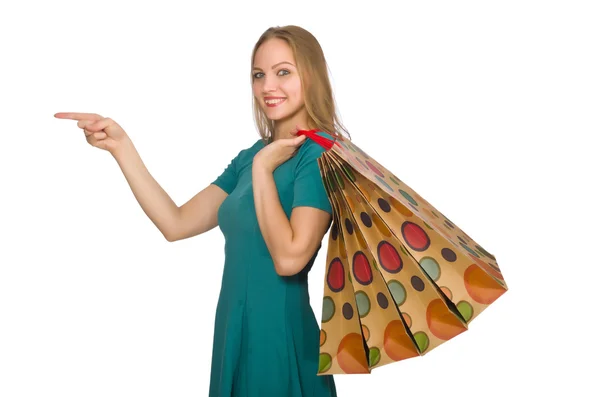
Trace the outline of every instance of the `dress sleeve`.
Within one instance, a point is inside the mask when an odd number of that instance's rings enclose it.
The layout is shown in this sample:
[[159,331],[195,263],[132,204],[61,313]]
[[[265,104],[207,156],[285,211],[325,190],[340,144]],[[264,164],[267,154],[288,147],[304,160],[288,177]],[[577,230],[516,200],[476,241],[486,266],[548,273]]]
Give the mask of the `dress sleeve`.
[[237,184],[238,179],[238,175],[237,171],[238,167],[238,160],[242,152],[241,150],[236,157],[231,160],[229,164],[220,175],[211,184],[216,185],[230,195]]
[[294,195],[292,208],[299,206],[307,206],[321,209],[332,214],[332,209],[325,186],[322,179],[317,159],[321,156],[325,149],[315,142],[306,140],[302,148],[303,150],[298,153],[298,161],[295,172],[294,187]]

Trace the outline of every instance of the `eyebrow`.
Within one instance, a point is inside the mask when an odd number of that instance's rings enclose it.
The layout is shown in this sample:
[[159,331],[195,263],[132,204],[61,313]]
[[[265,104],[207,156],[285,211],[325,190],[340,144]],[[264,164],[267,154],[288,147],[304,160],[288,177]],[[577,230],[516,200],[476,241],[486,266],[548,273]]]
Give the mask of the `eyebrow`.
[[[286,63],[291,65],[294,66],[292,63],[285,61],[278,63],[272,66],[272,69],[276,68],[279,65]],[[262,69],[255,66],[252,70],[262,70]]]

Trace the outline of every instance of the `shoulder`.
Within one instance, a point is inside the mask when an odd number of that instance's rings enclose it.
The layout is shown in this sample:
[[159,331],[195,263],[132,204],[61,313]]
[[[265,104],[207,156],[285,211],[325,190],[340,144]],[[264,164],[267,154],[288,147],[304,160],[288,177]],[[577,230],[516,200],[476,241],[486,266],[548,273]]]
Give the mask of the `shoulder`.
[[[323,152],[328,151],[326,149],[316,142],[310,138],[306,138],[306,139],[302,145],[298,150],[297,157],[299,162],[315,160],[316,158],[320,157]],[[334,139],[332,136],[324,132],[319,131],[315,134],[327,138],[333,141]]]
[[251,146],[241,149],[237,154],[233,160],[241,166],[247,163],[251,162],[255,154],[262,148],[263,144],[261,139],[257,139]]

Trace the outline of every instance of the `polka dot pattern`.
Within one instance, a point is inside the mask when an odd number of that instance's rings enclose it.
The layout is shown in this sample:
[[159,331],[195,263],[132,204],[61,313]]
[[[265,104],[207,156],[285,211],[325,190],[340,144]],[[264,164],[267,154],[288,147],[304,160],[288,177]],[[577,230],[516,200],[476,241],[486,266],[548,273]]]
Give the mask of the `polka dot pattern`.
[[407,333],[404,324],[401,320],[393,320],[385,327],[384,338],[384,349],[388,356],[394,361],[398,361],[416,356],[419,352],[415,352],[414,344]]
[[368,296],[365,292],[361,291],[358,291],[355,295],[359,315],[361,318],[366,316],[370,311],[370,301]]
[[402,224],[401,229],[402,235],[404,239],[408,245],[412,250],[419,251],[424,251],[428,249],[431,242],[426,232],[418,224],[411,222],[407,221]]
[[341,177],[338,171],[334,171],[333,175],[335,176],[335,180],[341,189],[344,189],[345,187],[344,181]]
[[325,296],[323,300],[322,313],[322,322],[324,323],[329,321],[334,316],[335,310],[335,303],[334,303],[332,298],[328,296]]
[[379,206],[381,210],[385,212],[389,212],[391,211],[391,207],[388,201],[382,198],[379,198],[378,201]]
[[378,245],[378,256],[379,262],[384,270],[389,273],[398,273],[402,268],[403,264],[402,259],[397,251],[393,245],[386,241],[381,241]]
[[379,305],[382,309],[386,309],[387,308],[389,303],[387,298],[384,293],[379,292],[377,295],[377,301]]
[[326,340],[326,332],[323,330],[321,330],[320,333],[320,342],[319,346],[323,346]]
[[368,160],[365,160],[365,163],[373,173],[380,177],[384,177],[384,174],[374,165]]
[[362,335],[357,333],[350,333],[344,337],[339,345],[336,357],[339,365],[344,372],[345,373],[369,373],[368,363],[368,359],[365,354]]
[[344,222],[345,224],[346,230],[349,235],[352,235],[353,233],[353,225],[351,221],[347,218],[346,218]]
[[428,304],[426,312],[426,317],[428,326],[432,334],[441,339],[448,340],[465,331],[466,329],[461,319],[457,317],[451,312],[448,311],[446,303],[441,299],[435,299]]
[[319,366],[318,373],[325,373],[331,368],[332,360],[331,355],[330,355],[326,353],[321,353],[319,356]]
[[332,225],[331,230],[330,232],[333,240],[336,240],[339,232],[338,229],[338,224],[337,222],[333,222]]
[[353,318],[354,312],[354,311],[351,304],[350,303],[346,303],[343,305],[342,312],[345,319],[350,320]]
[[429,346],[429,338],[427,334],[427,333],[421,331],[414,334],[414,338],[420,351],[421,352],[425,352]]
[[354,182],[355,180],[354,174],[351,169],[351,168],[344,164],[342,167],[342,169],[345,174],[349,178],[351,182]]
[[373,368],[422,355],[467,330],[467,325],[508,289],[494,256],[474,241],[453,222],[390,172],[348,140],[340,138],[330,151],[324,152],[319,161],[323,182],[334,210],[332,226],[329,233],[320,334],[319,374],[369,373]]
[[363,335],[365,341],[368,342],[370,338],[370,333],[368,329],[365,325],[363,325],[361,326]]
[[364,225],[368,228],[369,228],[372,226],[372,222],[370,216],[365,212],[361,212],[360,217],[363,224]]
[[456,305],[458,310],[463,317],[467,323],[472,318],[473,314],[473,308],[469,302],[465,301],[461,301]]
[[406,290],[402,284],[396,280],[391,280],[388,284],[388,288],[392,295],[393,299],[396,304],[396,305],[401,306],[406,300]]
[[353,262],[353,271],[354,279],[364,286],[369,285],[373,280],[373,274],[368,259],[364,253],[359,251],[355,254]]
[[478,266],[474,264],[467,268],[464,274],[464,281],[466,290],[471,298],[478,303],[486,304],[490,304],[496,300],[501,295],[506,291],[498,284],[496,280]]
[[446,260],[448,262],[453,262],[457,260],[457,256],[455,252],[452,249],[445,247],[441,250],[441,254],[445,261]]
[[408,313],[402,312],[404,313],[401,313],[403,319],[407,327],[410,328],[412,327],[412,319]]
[[414,289],[415,290],[420,292],[424,290],[425,288],[425,284],[421,278],[415,275],[411,277],[411,284]]
[[423,257],[420,261],[420,265],[421,267],[433,281],[437,281],[439,279],[441,271],[440,266],[434,258],[430,257]]
[[405,191],[401,189],[398,189],[399,193],[411,204],[414,206],[418,206],[418,202],[408,193]]
[[452,301],[452,297],[453,298],[451,290],[447,287],[443,286],[444,287],[440,287],[440,289],[448,299]]
[[394,191],[383,179],[378,176],[375,176],[375,178],[379,181],[380,185],[384,186],[388,191],[389,192],[394,192]]
[[377,347],[373,347],[369,349],[369,367],[374,367],[380,361],[381,355],[380,351]]
[[335,258],[330,264],[327,275],[327,283],[330,290],[334,292],[338,292],[344,289],[345,283],[345,275],[343,266],[342,262],[339,258]]

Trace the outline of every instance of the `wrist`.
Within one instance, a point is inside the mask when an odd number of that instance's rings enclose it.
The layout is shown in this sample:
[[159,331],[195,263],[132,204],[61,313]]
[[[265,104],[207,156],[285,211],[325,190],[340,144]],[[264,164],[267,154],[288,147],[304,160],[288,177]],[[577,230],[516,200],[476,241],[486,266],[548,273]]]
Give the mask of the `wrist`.
[[273,170],[269,167],[263,162],[259,160],[255,159],[253,162],[253,172],[266,173],[273,173]]
[[111,152],[112,156],[118,161],[122,160],[123,158],[127,157],[128,153],[129,153],[135,150],[133,143],[129,137],[124,137],[119,143]]

